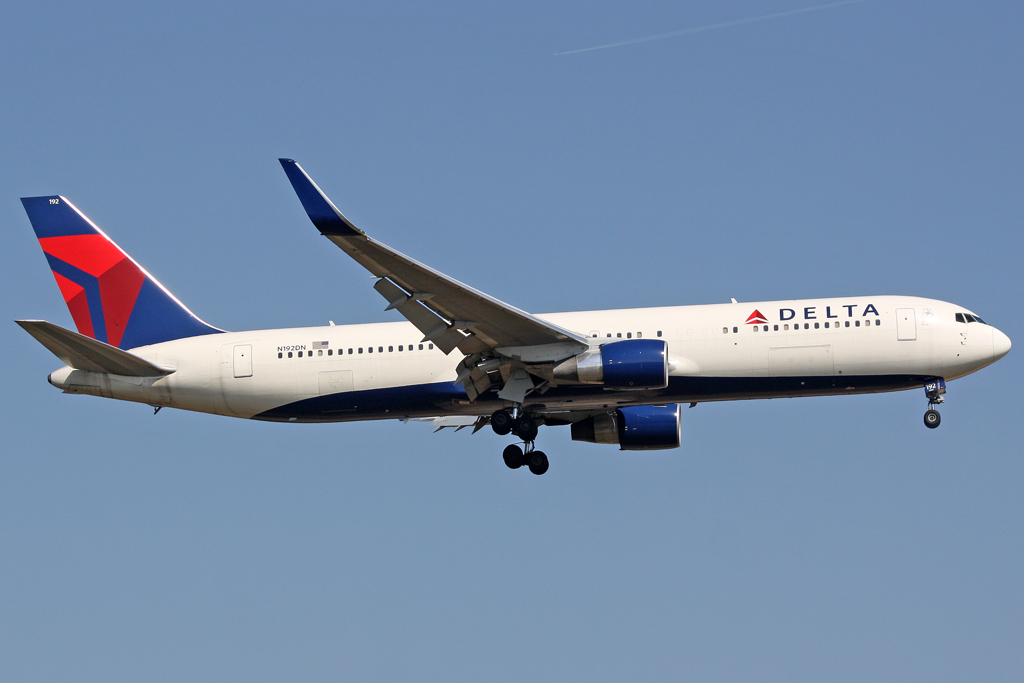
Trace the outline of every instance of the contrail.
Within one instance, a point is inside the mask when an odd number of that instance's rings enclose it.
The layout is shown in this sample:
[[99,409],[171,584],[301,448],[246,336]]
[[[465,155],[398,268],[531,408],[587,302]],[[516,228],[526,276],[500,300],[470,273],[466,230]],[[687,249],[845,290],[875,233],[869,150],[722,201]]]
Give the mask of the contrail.
[[557,53],[556,56],[580,53],[623,46],[704,32],[729,27],[759,22],[777,18],[807,13],[836,7],[864,2],[867,0],[840,0],[840,1],[799,9],[729,21],[698,27],[686,29],[608,44]]

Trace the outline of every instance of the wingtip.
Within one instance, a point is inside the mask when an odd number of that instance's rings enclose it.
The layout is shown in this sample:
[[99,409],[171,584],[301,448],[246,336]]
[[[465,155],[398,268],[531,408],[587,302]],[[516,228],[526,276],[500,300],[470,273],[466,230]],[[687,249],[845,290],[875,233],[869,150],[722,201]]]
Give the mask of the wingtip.
[[325,235],[333,235],[349,237],[364,235],[365,233],[350,223],[301,167],[293,160],[281,158],[279,160],[285,173],[312,223]]

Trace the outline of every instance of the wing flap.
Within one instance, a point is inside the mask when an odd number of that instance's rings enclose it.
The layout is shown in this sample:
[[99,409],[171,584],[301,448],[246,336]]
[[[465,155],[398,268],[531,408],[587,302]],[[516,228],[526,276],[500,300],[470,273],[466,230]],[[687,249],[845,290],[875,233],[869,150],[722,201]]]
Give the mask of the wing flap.
[[433,295],[421,293],[408,293],[386,278],[381,278],[373,287],[389,302],[388,309],[395,309],[408,320],[424,335],[422,341],[435,343],[446,355],[456,348],[466,338],[453,325],[419,303],[424,298],[428,298]]
[[15,322],[67,365],[78,370],[133,377],[161,377],[171,374],[175,370],[160,367],[140,357],[105,343],[45,321],[35,320],[20,320]]

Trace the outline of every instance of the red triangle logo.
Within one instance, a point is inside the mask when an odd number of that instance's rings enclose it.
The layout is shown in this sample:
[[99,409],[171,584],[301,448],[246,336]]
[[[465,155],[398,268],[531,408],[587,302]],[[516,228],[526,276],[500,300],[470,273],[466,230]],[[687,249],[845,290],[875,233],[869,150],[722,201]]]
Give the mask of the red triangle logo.
[[760,310],[755,309],[746,320],[746,324],[751,324],[768,323],[767,319],[758,311]]

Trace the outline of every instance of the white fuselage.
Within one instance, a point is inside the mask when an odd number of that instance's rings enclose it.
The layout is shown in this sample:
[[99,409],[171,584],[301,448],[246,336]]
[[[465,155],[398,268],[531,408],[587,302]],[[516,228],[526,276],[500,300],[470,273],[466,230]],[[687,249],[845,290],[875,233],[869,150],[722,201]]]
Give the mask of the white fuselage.
[[[547,410],[580,410],[641,404],[879,392],[921,387],[930,378],[954,379],[978,370],[1005,355],[1010,343],[1003,333],[987,324],[956,322],[956,314],[970,311],[946,302],[913,297],[879,296],[558,313],[536,316],[587,337],[592,346],[636,338],[666,340],[671,363],[669,387],[656,391],[609,391],[598,385],[553,385],[527,396],[525,405],[541,405]],[[120,377],[64,368],[51,374],[51,383],[67,391],[229,416],[286,421],[340,421],[463,414],[486,415],[507,404],[490,393],[471,403],[456,381],[457,353],[449,357],[426,341],[412,324],[404,322],[265,330],[204,335],[132,349],[132,353],[175,372],[158,380]]]

